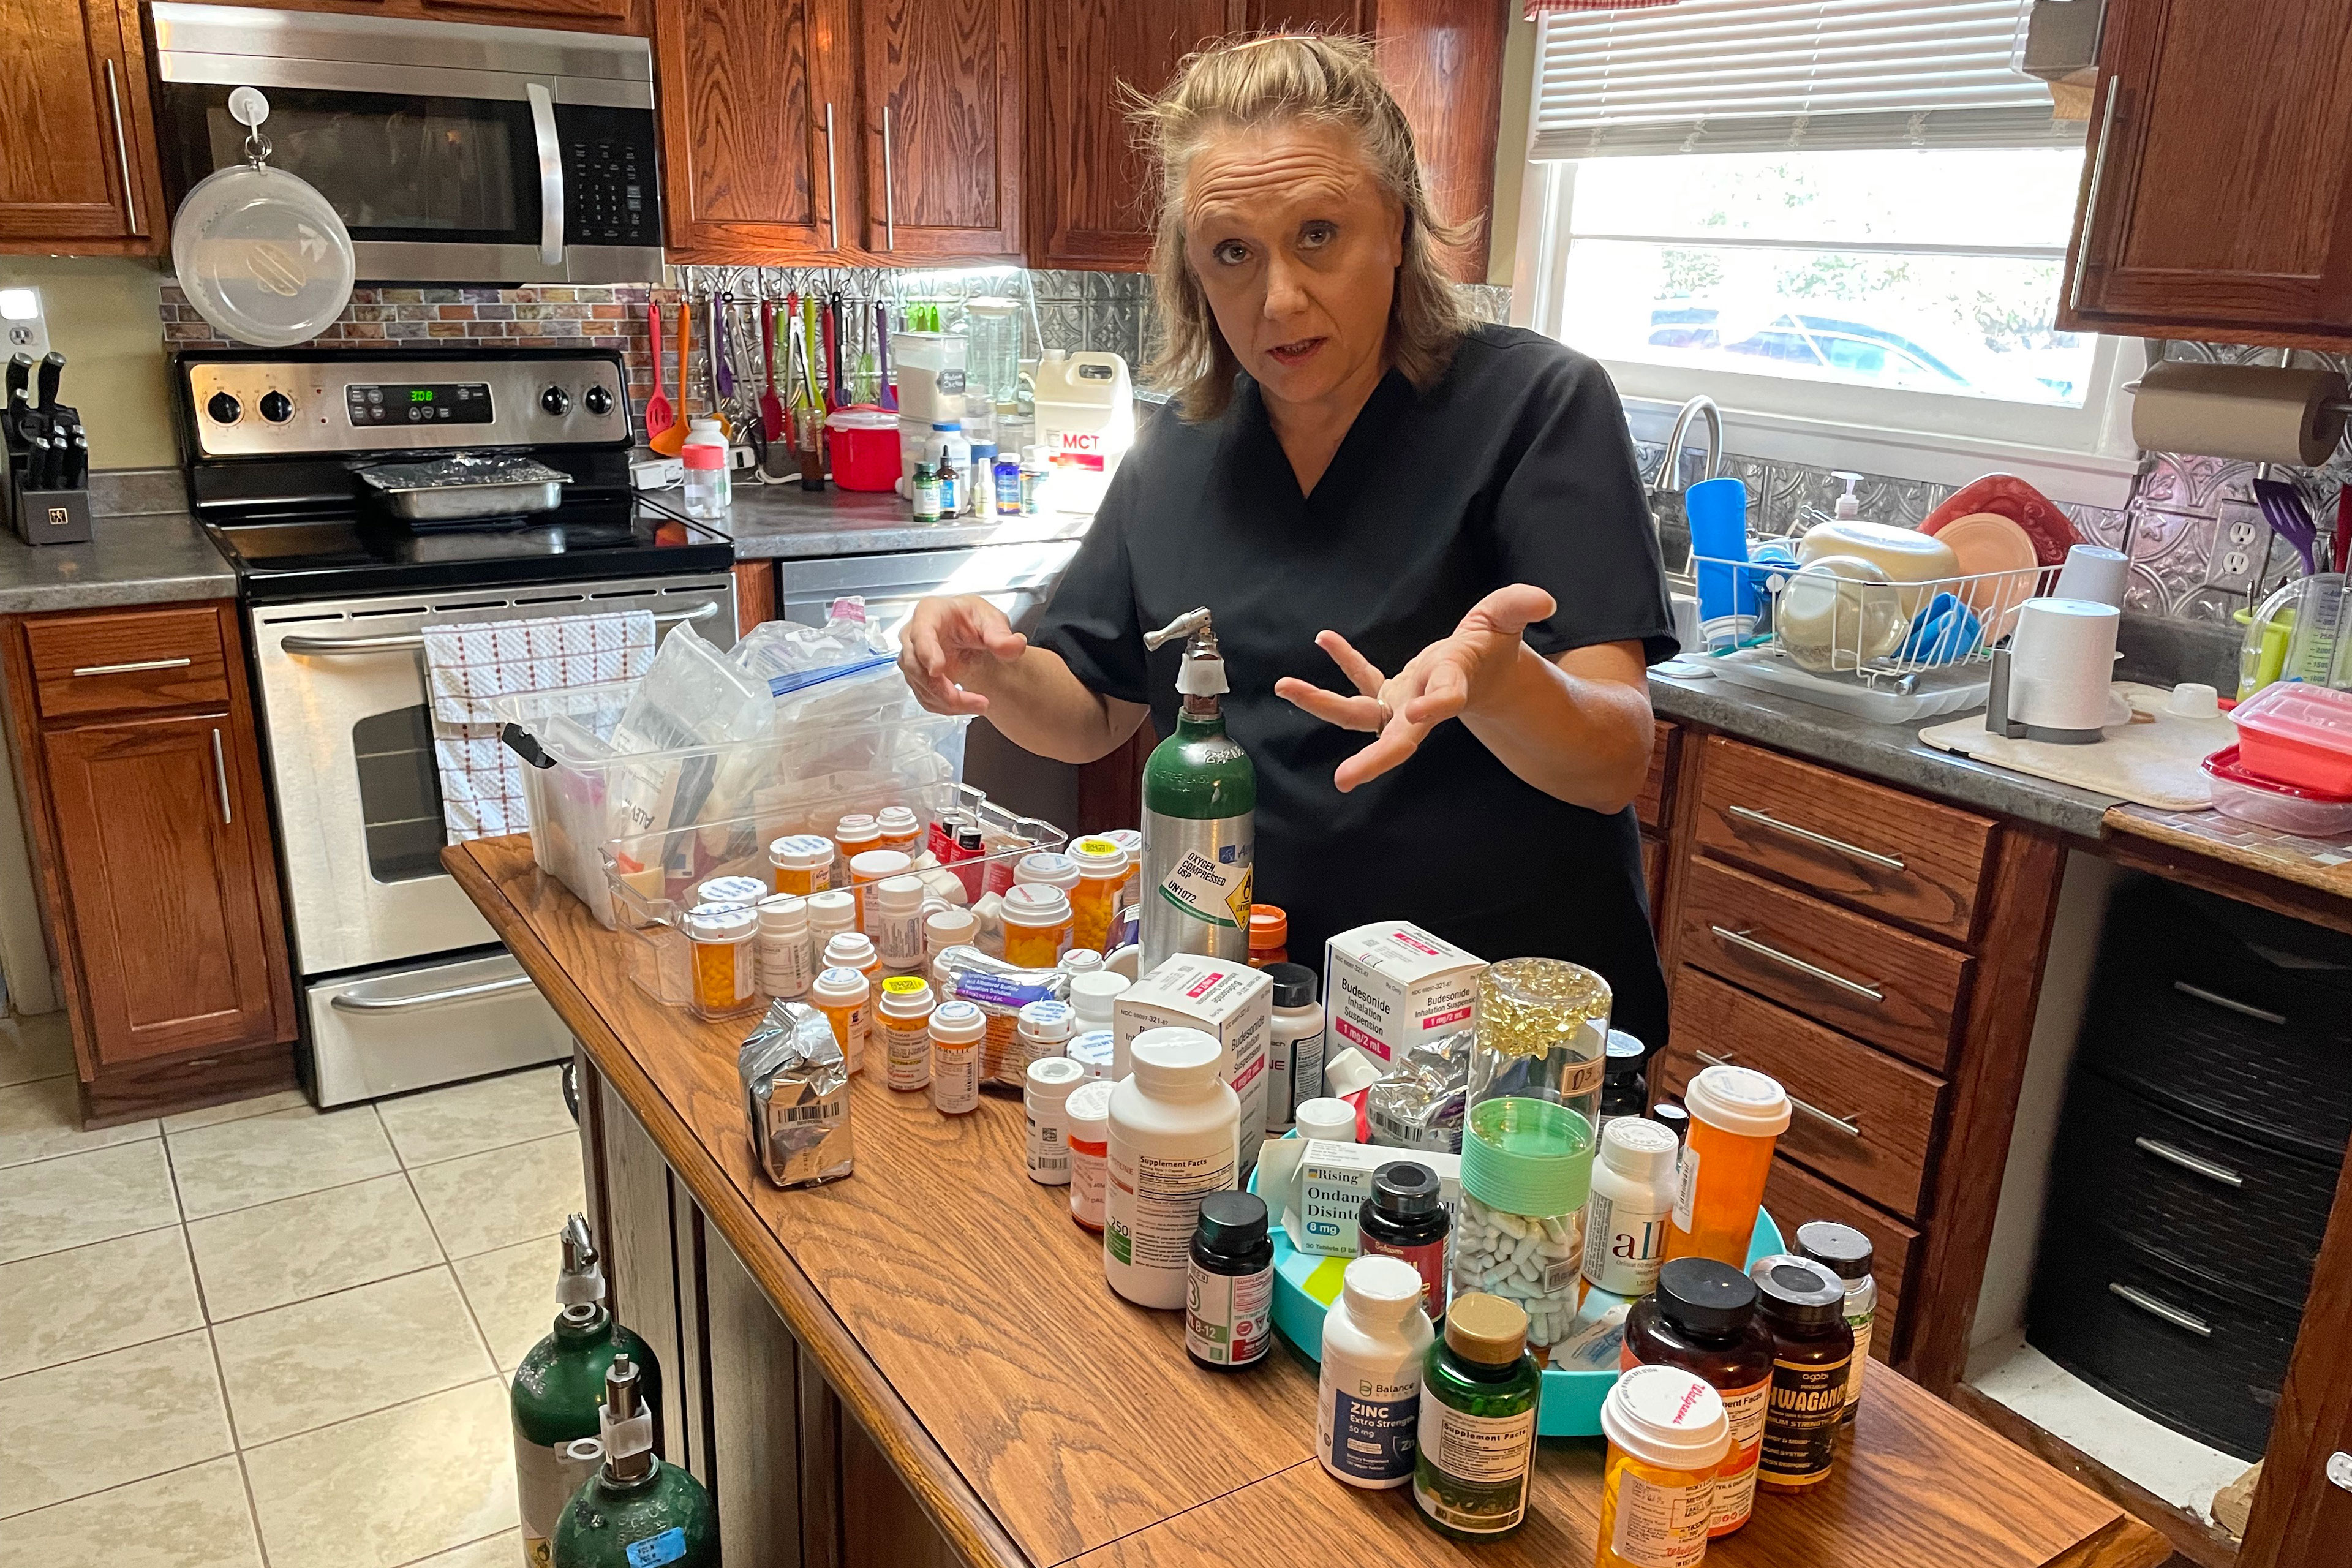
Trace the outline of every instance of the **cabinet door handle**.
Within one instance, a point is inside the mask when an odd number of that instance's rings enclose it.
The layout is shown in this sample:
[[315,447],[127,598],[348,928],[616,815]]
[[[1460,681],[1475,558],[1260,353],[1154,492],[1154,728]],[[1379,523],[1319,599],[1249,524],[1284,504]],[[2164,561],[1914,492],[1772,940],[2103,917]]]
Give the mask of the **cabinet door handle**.
[[835,152],[835,105],[829,100],[825,105],[824,123],[825,158],[827,173],[827,212],[828,248],[838,249],[837,219],[837,189]]
[[2111,1293],[2158,1319],[2204,1338],[2211,1338],[2212,1327],[2206,1320],[2164,1301],[2130,1285],[2111,1281],[2107,1288]]
[[1875,1004],[1884,1002],[1884,992],[1878,988],[1838,974],[1755,940],[1745,931],[1734,931],[1717,924],[1709,928],[1719,940],[1741,948]]
[[[1847,1136],[1860,1140],[1864,1135],[1857,1118],[1843,1118],[1792,1096],[1789,1096],[1789,1101],[1792,1109],[1815,1119]],[[1694,1054],[1697,1059],[1707,1065],[1733,1066],[1737,1064],[1728,1057],[1695,1049]]]
[[2289,1021],[2285,1016],[2252,1005],[2180,980],[2172,982],[2173,989],[2181,994],[2235,1013],[2276,1026],[2285,1026]]
[[2100,121],[2100,130],[2095,149],[2084,203],[2081,241],[2069,295],[2069,309],[2079,309],[2095,238],[2102,180],[2122,89],[2120,76],[2111,76],[2105,84],[2107,94]]
[[[280,651],[292,656],[349,655],[420,651],[425,645],[421,633],[341,637],[320,637],[289,634],[279,642]],[[691,611],[658,612],[653,616],[656,625],[700,622],[718,615],[720,605],[715,601],[706,601]]]
[[128,155],[126,132],[118,84],[118,74],[114,59],[109,58],[103,62],[105,78],[119,161],[121,168],[126,210],[130,231],[134,235],[142,232],[136,205],[134,171]]
[[1848,858],[1894,871],[1906,870],[1905,863],[1901,858],[1869,850],[1844,841],[1780,819],[1761,811],[1733,804],[1726,808],[1726,815],[1764,826],[1788,836],[1836,852]]
[[430,1008],[476,997],[504,994],[530,987],[536,984],[526,974],[517,974],[442,990],[394,997],[364,997],[341,992],[328,998],[331,1008],[348,1013],[394,1013]]
[[70,672],[74,678],[99,677],[191,667],[193,660],[190,657],[176,658],[77,667]]
[[895,250],[895,201],[893,149],[889,106],[886,104],[882,110],[882,137],[883,141],[886,233],[886,250]]
[[221,731],[215,726],[211,731],[211,741],[223,826],[234,826],[230,793]]
[[2243,1176],[2229,1167],[2191,1153],[2169,1143],[2145,1136],[2137,1136],[2134,1140],[2135,1146],[2149,1154],[2193,1173],[2233,1188],[2243,1186]]

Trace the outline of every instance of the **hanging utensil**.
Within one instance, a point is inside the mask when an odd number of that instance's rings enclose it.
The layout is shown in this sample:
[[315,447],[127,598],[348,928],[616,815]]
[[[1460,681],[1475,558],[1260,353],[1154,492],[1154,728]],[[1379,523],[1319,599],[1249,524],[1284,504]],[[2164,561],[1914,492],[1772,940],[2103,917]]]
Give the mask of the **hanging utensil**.
[[887,303],[877,299],[874,306],[877,353],[877,400],[883,407],[896,412],[898,405],[889,369],[887,341],[889,333]]
[[763,298],[760,302],[761,331],[761,360],[763,385],[760,399],[760,408],[767,439],[772,443],[783,439],[786,434],[784,407],[777,391],[773,306],[772,301]]
[[690,423],[690,397],[688,390],[691,314],[690,302],[682,295],[678,306],[678,343],[677,347],[679,405],[676,418],[670,426],[649,441],[650,448],[666,457],[680,456]]
[[709,297],[710,342],[706,353],[709,369],[714,411],[723,435],[731,446],[735,437],[735,424],[728,407],[732,403],[733,378],[727,362],[722,295],[715,291]]
[[822,314],[823,376],[826,406],[829,411],[841,405],[839,366],[839,296],[836,292],[826,301]]
[[652,395],[643,409],[643,420],[648,445],[653,447],[677,421],[677,416],[664,390],[663,358],[663,332],[659,301],[648,298],[649,325],[648,340],[652,353],[655,386]]
[[2252,486],[2263,515],[2272,531],[2295,551],[2306,577],[2317,570],[2314,548],[2317,528],[2294,485],[2258,474]]

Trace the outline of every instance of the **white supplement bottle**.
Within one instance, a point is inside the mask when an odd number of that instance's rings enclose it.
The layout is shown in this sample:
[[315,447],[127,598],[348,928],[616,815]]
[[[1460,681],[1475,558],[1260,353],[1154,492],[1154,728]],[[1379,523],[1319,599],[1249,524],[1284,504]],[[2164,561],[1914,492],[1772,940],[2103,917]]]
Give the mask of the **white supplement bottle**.
[[986,1020],[978,1005],[960,999],[940,1003],[930,1013],[928,1025],[930,1055],[929,1071],[930,1095],[934,1110],[943,1114],[965,1114],[975,1110],[979,1102],[979,1081]]
[[1139,1306],[1175,1310],[1186,1303],[1188,1258],[1202,1196],[1236,1184],[1240,1100],[1218,1076],[1224,1051],[1213,1037],[1200,1030],[1167,1026],[1145,1031],[1132,1042],[1132,1073],[1116,1085],[1111,1099],[1107,1154],[1108,1169],[1104,1258],[1107,1280],[1118,1294]]
[[821,954],[833,936],[856,929],[856,905],[853,895],[845,889],[833,889],[810,894],[806,900],[812,948]]
[[761,899],[758,904],[757,967],[761,992],[772,997],[798,1000],[806,995],[814,977],[804,898],[781,893]]
[[1103,1231],[1106,1215],[1108,1122],[1114,1084],[1101,1079],[1089,1079],[1074,1089],[1066,1102],[1066,1139],[1070,1154],[1070,1209],[1073,1219],[1083,1227],[1097,1233]]
[[1422,1276],[1412,1264],[1393,1257],[1369,1254],[1346,1265],[1339,1299],[1326,1314],[1321,1341],[1316,1454],[1326,1470],[1345,1483],[1372,1490],[1406,1485],[1413,1476],[1423,1363],[1435,1335],[1424,1308]]
[[1272,982],[1272,1013],[1266,1057],[1265,1134],[1277,1138],[1293,1127],[1297,1105],[1321,1097],[1326,1019],[1317,998],[1318,976],[1313,969],[1292,963],[1266,964],[1265,972]]
[[1026,1170],[1031,1180],[1044,1185],[1065,1185],[1071,1180],[1067,1129],[1066,1100],[1074,1089],[1087,1079],[1082,1064],[1056,1055],[1030,1062],[1025,1075]]
[[920,970],[925,963],[923,901],[926,887],[919,877],[908,875],[887,879],[867,890],[869,932],[887,973],[909,973]]
[[1602,1131],[1599,1154],[1592,1166],[1581,1265],[1584,1279],[1599,1289],[1627,1298],[1644,1297],[1655,1288],[1675,1199],[1677,1139],[1664,1125],[1640,1117],[1622,1116],[1612,1119]]
[[885,1052],[886,1085],[891,1089],[907,1093],[921,1090],[929,1083],[931,1072],[931,1040],[929,1025],[935,1000],[928,983],[915,974],[887,977],[881,984],[879,1002],[875,1011],[875,1023]]
[[1335,1098],[1316,1098],[1299,1103],[1295,1110],[1297,1134],[1300,1139],[1351,1143],[1357,1142],[1359,1124],[1356,1108],[1347,1100]]
[[1076,1031],[1113,1030],[1116,1000],[1133,984],[1127,977],[1105,969],[1074,975],[1070,983],[1070,1004],[1076,1017]]
[[1037,1060],[1063,1056],[1065,1046],[1075,1031],[1074,1013],[1068,1004],[1050,998],[1023,1005],[1017,1015],[1017,1032],[1021,1054],[1021,1068]]
[[1058,967],[1075,978],[1087,973],[1101,972],[1104,962],[1102,954],[1092,949],[1077,947],[1065,954]]

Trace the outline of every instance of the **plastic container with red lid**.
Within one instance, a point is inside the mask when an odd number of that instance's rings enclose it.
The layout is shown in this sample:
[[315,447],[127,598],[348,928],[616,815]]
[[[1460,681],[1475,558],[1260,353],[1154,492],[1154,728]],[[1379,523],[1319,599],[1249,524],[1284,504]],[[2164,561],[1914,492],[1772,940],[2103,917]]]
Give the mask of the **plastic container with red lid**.
[[2241,760],[2241,747],[2231,745],[2207,757],[2201,765],[2208,776],[2214,809],[2224,816],[2306,837],[2333,840],[2352,835],[2352,798],[2275,783],[2247,772]]
[[838,408],[825,417],[834,480],[838,487],[850,491],[893,491],[900,477],[898,415],[874,405],[854,405]]
[[2237,705],[2230,716],[2238,728],[2241,767],[2259,779],[2340,797],[2352,797],[2352,694],[2309,683],[2287,681],[2271,685]]

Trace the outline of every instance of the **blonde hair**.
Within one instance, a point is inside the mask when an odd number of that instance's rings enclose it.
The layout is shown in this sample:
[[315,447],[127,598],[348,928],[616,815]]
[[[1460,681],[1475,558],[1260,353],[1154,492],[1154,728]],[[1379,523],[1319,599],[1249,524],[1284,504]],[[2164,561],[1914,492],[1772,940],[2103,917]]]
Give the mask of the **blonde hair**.
[[1239,363],[1213,319],[1205,292],[1186,257],[1182,194],[1192,158],[1213,132],[1288,121],[1342,126],[1357,135],[1373,177],[1403,211],[1402,260],[1397,269],[1387,337],[1390,361],[1418,390],[1425,391],[1443,375],[1470,320],[1440,261],[1441,251],[1461,245],[1466,231],[1440,221],[1430,203],[1410,126],[1402,109],[1380,78],[1370,41],[1339,35],[1287,34],[1222,41],[1184,58],[1169,85],[1154,98],[1135,98],[1134,115],[1160,170],[1159,212],[1150,268],[1162,336],[1148,376],[1174,394],[1182,416],[1192,422],[1213,418],[1229,406]]

